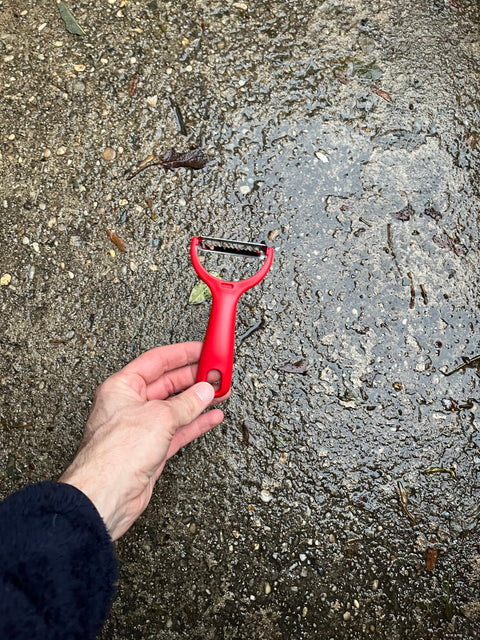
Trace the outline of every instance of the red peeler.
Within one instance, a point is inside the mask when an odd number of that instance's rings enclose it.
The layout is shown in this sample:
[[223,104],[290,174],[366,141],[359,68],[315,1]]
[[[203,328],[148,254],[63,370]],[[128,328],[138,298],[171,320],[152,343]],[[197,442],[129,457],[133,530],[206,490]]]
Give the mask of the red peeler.
[[[237,304],[242,294],[259,283],[266,275],[269,270],[273,260],[274,250],[266,245],[220,239],[221,238],[201,237],[192,237],[190,249],[192,264],[197,274],[207,285],[210,289],[212,294],[212,307],[202,350],[198,366],[197,381],[206,381],[211,371],[220,373],[220,382],[216,388],[215,397],[222,397],[230,390],[233,366],[236,314]],[[237,281],[228,281],[217,278],[208,272],[199,260],[198,251],[203,251],[264,260],[258,272],[246,279]]]

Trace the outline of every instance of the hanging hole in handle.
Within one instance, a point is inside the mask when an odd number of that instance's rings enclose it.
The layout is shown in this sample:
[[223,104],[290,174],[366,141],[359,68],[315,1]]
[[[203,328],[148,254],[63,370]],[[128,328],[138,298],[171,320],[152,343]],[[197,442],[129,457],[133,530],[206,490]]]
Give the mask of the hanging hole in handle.
[[214,388],[216,390],[220,388],[222,379],[222,375],[220,371],[216,369],[212,369],[208,372],[207,377],[207,382],[209,382]]

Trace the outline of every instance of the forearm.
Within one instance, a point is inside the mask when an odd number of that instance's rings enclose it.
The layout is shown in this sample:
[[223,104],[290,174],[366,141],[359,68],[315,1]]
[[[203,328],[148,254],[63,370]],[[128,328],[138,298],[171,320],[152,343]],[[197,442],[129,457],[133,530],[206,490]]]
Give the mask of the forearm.
[[81,492],[72,486],[58,483],[39,483],[9,496],[0,506],[0,636],[14,640],[37,638],[49,640],[71,637],[94,638],[108,613],[117,578],[117,569],[113,545],[103,522],[90,500]]

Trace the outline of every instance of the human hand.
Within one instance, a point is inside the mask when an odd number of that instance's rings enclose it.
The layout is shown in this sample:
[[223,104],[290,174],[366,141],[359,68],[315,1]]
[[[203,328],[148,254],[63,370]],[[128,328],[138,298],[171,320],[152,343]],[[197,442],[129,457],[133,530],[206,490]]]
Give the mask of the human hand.
[[148,505],[155,483],[161,474],[167,459],[174,455],[180,448],[220,423],[223,419],[223,412],[217,408],[202,413],[214,400],[214,387],[206,381],[194,384],[197,366],[202,346],[201,342],[190,342],[155,348],[145,353],[111,376],[98,387],[80,447],[74,460],[58,481],[76,486],[91,499],[102,517],[113,540],[124,534]]

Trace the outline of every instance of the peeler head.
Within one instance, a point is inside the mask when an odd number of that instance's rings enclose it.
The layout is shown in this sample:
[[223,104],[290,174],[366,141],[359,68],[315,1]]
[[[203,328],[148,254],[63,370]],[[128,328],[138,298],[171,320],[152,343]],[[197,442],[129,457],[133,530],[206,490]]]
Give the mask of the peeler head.
[[[245,291],[259,283],[266,275],[273,261],[273,248],[261,243],[254,243],[202,236],[194,236],[191,241],[190,253],[193,266],[199,277],[208,285],[214,296],[219,288],[224,290],[229,289],[233,295],[239,296]],[[199,255],[200,251],[222,254],[229,256],[250,258],[251,263],[259,262],[256,273],[244,279],[228,280],[222,280],[206,269],[200,260]]]
[[198,250],[208,252],[252,258],[265,258],[267,251],[267,245],[262,243],[253,243],[212,237],[198,236],[199,242],[197,246]]

